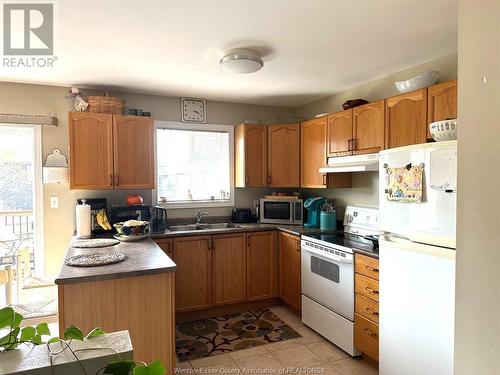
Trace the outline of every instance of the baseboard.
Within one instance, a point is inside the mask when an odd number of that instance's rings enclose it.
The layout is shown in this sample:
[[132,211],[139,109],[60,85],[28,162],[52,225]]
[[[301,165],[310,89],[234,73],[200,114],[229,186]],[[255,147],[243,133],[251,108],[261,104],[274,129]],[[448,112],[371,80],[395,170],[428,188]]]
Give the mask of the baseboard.
[[176,324],[191,321],[203,319],[230,314],[252,310],[262,309],[280,304],[280,298],[271,298],[263,300],[222,306],[201,310],[189,312],[179,313],[176,314],[175,321]]

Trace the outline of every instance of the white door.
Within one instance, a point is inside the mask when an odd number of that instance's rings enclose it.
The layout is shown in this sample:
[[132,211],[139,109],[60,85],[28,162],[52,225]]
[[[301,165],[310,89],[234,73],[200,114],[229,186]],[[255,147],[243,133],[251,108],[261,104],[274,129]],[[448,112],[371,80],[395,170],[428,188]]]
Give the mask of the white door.
[[379,370],[381,375],[415,375],[430,374],[453,375],[454,324],[455,266],[455,250],[413,243],[408,241],[385,236],[379,240],[380,270],[380,281]]
[[[379,204],[380,218],[380,230],[407,238],[413,241],[452,248],[456,248],[456,163],[457,145],[456,141],[449,141],[410,146],[387,150],[380,152]],[[423,164],[423,195],[421,203],[407,203],[387,200],[385,191],[387,187],[386,174],[386,168],[394,168],[403,167],[411,163],[414,166]]]

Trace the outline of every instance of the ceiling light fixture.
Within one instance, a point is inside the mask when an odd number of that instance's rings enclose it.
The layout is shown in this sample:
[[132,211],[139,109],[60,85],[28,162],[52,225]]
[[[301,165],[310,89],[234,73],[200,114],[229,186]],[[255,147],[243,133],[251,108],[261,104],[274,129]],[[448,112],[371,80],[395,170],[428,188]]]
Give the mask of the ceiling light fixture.
[[253,73],[259,71],[263,67],[264,63],[260,56],[258,52],[254,50],[245,48],[238,48],[230,51],[223,56],[219,62],[223,69],[230,72],[240,74],[244,74]]

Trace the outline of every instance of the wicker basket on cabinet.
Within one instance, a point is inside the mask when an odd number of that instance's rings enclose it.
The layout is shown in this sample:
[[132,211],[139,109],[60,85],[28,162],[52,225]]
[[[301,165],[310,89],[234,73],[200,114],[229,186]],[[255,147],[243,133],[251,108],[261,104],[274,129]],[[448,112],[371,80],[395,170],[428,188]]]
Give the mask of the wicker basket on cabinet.
[[124,100],[118,98],[105,95],[106,96],[88,96],[87,98],[89,105],[89,112],[96,113],[103,113],[120,115],[124,113],[125,104]]

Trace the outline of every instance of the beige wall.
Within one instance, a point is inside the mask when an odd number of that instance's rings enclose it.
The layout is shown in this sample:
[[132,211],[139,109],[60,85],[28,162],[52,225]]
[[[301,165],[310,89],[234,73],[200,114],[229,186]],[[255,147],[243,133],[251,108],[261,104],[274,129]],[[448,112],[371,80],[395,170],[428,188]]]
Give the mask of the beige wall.
[[[457,266],[456,287],[455,374],[500,374],[500,244],[498,190],[500,183],[499,167],[500,163],[499,143],[500,139],[500,0],[459,0],[459,79],[458,178]],[[486,83],[482,83],[482,75],[487,77]]]
[[[53,148],[59,148],[67,157],[68,153],[68,142],[67,113],[72,110],[71,104],[66,97],[68,88],[37,85],[16,84],[0,82],[0,112],[9,113],[40,114],[55,115],[59,121],[59,127],[42,127],[42,139],[43,161]],[[101,191],[69,190],[69,184],[45,184],[44,189],[44,211],[46,272],[50,274],[57,274],[70,237],[74,230],[74,206],[77,198],[84,197],[106,197],[109,204],[123,204],[125,198],[129,191]],[[288,108],[215,102],[207,102],[207,122],[215,124],[237,124],[246,119],[257,119],[263,122],[275,122],[278,118],[293,115],[295,110]],[[123,94],[116,94],[125,99],[127,107],[140,108],[152,112],[154,119],[172,121],[180,121],[180,102],[178,98],[146,95],[131,94],[127,93]],[[238,190],[235,199],[237,205],[245,206],[250,204],[258,192]],[[170,210],[168,214],[172,217],[195,215],[196,210]],[[230,213],[230,208],[209,210],[211,215],[226,215]],[[50,208],[50,196],[59,196],[59,208],[55,209]],[[150,202],[150,191],[137,191]],[[102,94],[89,90],[83,90],[85,94]]]

